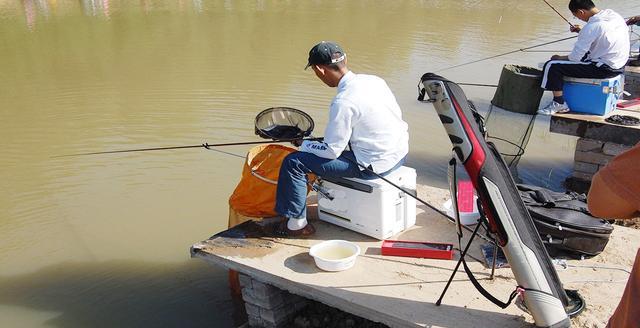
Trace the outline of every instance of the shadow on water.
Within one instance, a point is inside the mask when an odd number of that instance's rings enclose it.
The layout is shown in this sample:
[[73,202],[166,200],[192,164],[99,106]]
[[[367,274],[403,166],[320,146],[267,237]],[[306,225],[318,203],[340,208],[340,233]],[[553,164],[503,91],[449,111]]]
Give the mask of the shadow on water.
[[180,263],[145,263],[124,260],[93,263],[89,262],[63,263],[46,267],[35,272],[20,275],[0,277],[0,304],[27,308],[39,311],[56,312],[60,314],[44,323],[48,326],[57,327],[231,327],[238,326],[229,315],[234,312],[234,305],[229,295],[225,270],[211,267],[196,261],[188,261]]

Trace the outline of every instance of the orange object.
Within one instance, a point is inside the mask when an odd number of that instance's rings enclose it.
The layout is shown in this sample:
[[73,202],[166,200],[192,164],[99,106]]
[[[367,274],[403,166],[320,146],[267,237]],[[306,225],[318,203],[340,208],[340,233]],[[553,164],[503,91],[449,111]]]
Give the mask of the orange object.
[[613,314],[610,318],[606,328],[627,328],[640,327],[640,314],[637,310],[638,302],[640,302],[640,250],[638,250],[630,275],[621,300]]
[[241,287],[239,279],[239,274],[237,271],[233,270],[228,270],[229,276],[229,284],[230,288],[231,296],[235,298],[242,298],[241,291]]
[[[236,187],[229,200],[229,219],[228,226],[229,228],[249,220],[258,220],[263,217],[277,215],[274,211],[276,189],[280,166],[285,157],[296,149],[293,148],[274,144],[256,146],[248,151],[246,158],[241,180]],[[229,270],[229,284],[232,297],[241,299],[241,288],[239,280],[239,273],[234,270]]]
[[[274,210],[277,184],[281,163],[287,155],[295,151],[293,148],[275,144],[257,146],[249,150],[246,159],[242,173],[242,177],[235,189],[229,200],[230,210],[236,211],[237,215],[256,218],[275,216],[276,214]],[[229,222],[230,227],[247,220],[245,219],[240,219],[241,222]]]

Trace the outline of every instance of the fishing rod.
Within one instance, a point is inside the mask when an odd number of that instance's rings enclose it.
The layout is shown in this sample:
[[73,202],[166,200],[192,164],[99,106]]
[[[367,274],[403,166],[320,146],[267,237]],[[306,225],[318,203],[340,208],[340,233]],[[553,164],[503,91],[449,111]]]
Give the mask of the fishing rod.
[[547,45],[576,38],[577,38],[577,35],[564,38],[539,44],[533,46],[522,48],[515,50],[496,55],[464,63],[444,68],[433,71],[435,72],[439,72],[455,68],[472,64],[492,59],[512,54],[519,52],[525,52],[527,50]]
[[[205,143],[197,145],[173,146],[163,147],[145,148],[135,149],[119,150],[96,152],[81,153],[71,154],[52,156],[52,158],[79,156],[91,155],[120,153],[152,151],[169,150],[179,149],[200,148],[210,149],[212,147],[234,146],[239,145],[253,145],[258,144],[281,143],[290,142],[293,140],[269,140],[267,141],[236,142],[230,143],[225,143],[211,144]],[[317,138],[311,138],[297,139],[300,140],[310,140],[314,141],[323,140],[322,136]]]
[[297,140],[302,141],[306,140],[315,141],[323,140],[323,137],[310,137],[314,127],[314,123],[311,117],[307,114],[297,109],[288,107],[271,107],[260,112],[256,117],[254,121],[256,135],[269,140],[265,141],[255,141],[211,144],[205,143],[197,145],[175,146],[147,148],[93,152],[72,154],[53,156],[53,158],[90,155],[122,153],[181,149],[198,148],[205,148],[242,145],[249,145],[292,142]]
[[575,28],[575,25],[574,25],[566,18],[554,7],[546,0],[542,0],[554,11],[564,20],[573,28]]
[[455,84],[462,85],[470,86],[487,87],[493,87],[497,88],[498,86],[499,85],[487,84],[469,83],[457,83]]
[[526,50],[522,52],[533,53],[561,53],[565,52],[565,53],[573,51],[571,50]]

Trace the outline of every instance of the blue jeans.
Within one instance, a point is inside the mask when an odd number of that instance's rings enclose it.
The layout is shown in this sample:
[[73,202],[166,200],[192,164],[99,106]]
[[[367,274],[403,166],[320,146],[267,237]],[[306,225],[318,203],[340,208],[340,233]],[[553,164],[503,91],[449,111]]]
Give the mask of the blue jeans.
[[[311,153],[303,152],[293,152],[286,157],[281,165],[277,187],[275,211],[282,216],[289,218],[306,218],[307,177],[307,173],[313,173],[321,177],[332,177],[336,178],[341,177],[367,179],[374,179],[378,177],[367,171],[361,171],[356,161],[354,154],[350,151],[345,151],[336,159],[329,159],[323,158]],[[404,163],[404,158],[391,169],[386,172],[379,174],[384,176],[399,167]]]

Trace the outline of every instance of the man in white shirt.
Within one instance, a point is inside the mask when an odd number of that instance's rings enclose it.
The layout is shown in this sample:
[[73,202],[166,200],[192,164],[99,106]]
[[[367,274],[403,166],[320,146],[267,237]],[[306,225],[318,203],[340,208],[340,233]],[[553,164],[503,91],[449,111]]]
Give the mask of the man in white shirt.
[[348,70],[346,54],[337,43],[322,41],[310,50],[307,68],[311,67],[318,78],[330,87],[337,87],[337,94],[330,105],[329,116],[323,142],[305,140],[299,147],[299,151],[291,154],[284,160],[279,173],[275,210],[284,219],[275,225],[273,233],[280,236],[308,236],[315,231],[312,225],[306,221],[307,174],[313,173],[321,177],[352,177],[366,179],[377,178],[369,170],[384,176],[402,165],[408,152],[408,125],[403,121],[401,110],[393,94],[383,79],[372,75],[356,74]]
[[[640,26],[640,15],[638,16],[634,16],[629,18],[626,23],[630,26],[633,25]],[[636,59],[632,60],[629,61],[627,65],[630,66],[640,66],[640,54]]]
[[591,0],[571,0],[568,7],[574,16],[587,23],[584,27],[576,26],[571,28],[571,32],[579,32],[578,38],[571,53],[567,56],[554,55],[544,66],[544,70],[542,82],[542,88],[553,91],[554,99],[547,107],[540,109],[537,113],[548,115],[570,111],[563,97],[563,76],[582,78],[594,78],[601,79],[614,77],[624,72],[624,68],[629,58],[630,44],[627,25],[623,17],[609,9],[599,10]]

